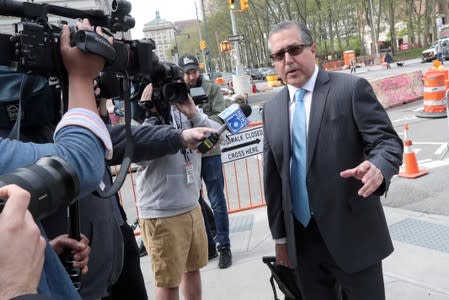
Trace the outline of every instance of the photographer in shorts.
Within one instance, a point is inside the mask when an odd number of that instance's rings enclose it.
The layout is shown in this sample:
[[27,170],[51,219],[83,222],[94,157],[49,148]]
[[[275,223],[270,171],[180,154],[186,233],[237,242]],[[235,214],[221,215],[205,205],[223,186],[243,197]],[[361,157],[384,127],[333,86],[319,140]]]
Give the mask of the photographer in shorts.
[[[151,260],[157,299],[179,299],[179,286],[185,299],[201,299],[201,280],[200,269],[207,264],[207,242],[203,219],[198,201],[200,191],[201,179],[200,175],[201,153],[188,149],[182,149],[173,154],[163,156],[153,160],[140,163],[137,173],[136,185],[137,189],[137,203],[142,235]],[[211,120],[203,113],[197,109],[191,97],[187,98],[168,105],[168,112],[157,111],[155,103],[146,107],[152,107],[148,118],[144,121],[143,126],[162,126],[167,123],[178,130],[187,130],[192,127],[205,126],[219,129],[219,124]],[[147,85],[142,95],[141,101],[152,102],[153,85]],[[168,121],[162,116],[169,115]]]
[[[126,214],[121,206],[117,194],[107,198],[102,198],[92,192],[80,201],[80,229],[90,241],[91,251],[88,267],[89,272],[82,277],[82,283],[79,292],[83,299],[137,299],[141,300],[148,299],[143,278],[140,267],[140,259],[136,242],[132,231],[126,221]],[[134,145],[134,151],[132,155],[132,162],[146,161],[162,156],[175,153],[181,149],[192,148],[214,130],[202,127],[182,130],[167,125],[163,126],[131,126]],[[100,115],[106,124],[112,139],[113,157],[105,162],[109,166],[120,164],[124,156],[126,141],[125,125],[110,126],[105,105],[105,99],[100,98],[98,102]],[[52,238],[62,233],[66,220],[65,210],[58,212],[59,217],[49,219],[44,225]],[[112,174],[110,168],[105,168],[102,183],[105,190],[109,189],[112,184]]]
[[[227,268],[232,265],[232,260],[231,245],[229,235],[229,222],[226,199],[224,193],[224,178],[222,170],[221,151],[219,146],[214,150],[202,155],[201,174],[206,186],[208,198],[211,204],[214,216],[216,232],[215,241],[209,241],[209,258],[217,257],[217,249],[220,254],[218,266],[222,269]],[[185,54],[179,60],[179,66],[183,68],[184,72],[184,81],[190,88],[203,87],[205,94],[208,98],[208,101],[199,105],[199,109],[212,120],[221,124],[223,122],[217,115],[225,109],[225,103],[219,86],[203,78],[200,73],[198,60],[194,55]]]

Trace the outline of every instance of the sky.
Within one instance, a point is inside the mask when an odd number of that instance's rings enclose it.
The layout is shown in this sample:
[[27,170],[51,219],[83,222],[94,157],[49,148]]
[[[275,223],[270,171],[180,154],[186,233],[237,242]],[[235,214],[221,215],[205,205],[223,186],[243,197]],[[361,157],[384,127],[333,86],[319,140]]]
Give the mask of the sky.
[[[193,0],[130,0],[132,7],[131,15],[136,19],[136,24],[132,31],[132,38],[135,39],[143,38],[142,28],[144,24],[156,18],[156,12],[158,9],[161,18],[171,22],[192,19],[196,19],[195,8],[195,1]],[[200,7],[198,7],[198,13],[201,17]]]

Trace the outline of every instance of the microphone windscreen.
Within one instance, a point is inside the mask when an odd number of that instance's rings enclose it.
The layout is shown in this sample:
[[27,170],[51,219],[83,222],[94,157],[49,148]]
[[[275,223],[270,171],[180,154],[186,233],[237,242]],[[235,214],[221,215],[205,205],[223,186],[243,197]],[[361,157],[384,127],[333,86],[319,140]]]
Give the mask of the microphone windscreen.
[[252,112],[252,107],[247,104],[243,103],[239,105],[240,108],[246,117],[250,116]]

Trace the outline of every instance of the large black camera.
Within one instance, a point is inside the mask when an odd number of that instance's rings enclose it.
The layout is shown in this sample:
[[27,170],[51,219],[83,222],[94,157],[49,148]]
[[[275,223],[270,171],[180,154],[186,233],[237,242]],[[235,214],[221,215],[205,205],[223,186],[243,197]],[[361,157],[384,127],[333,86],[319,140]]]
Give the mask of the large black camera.
[[[79,209],[77,199],[79,193],[80,185],[78,177],[72,167],[64,160],[58,157],[43,157],[33,164],[18,169],[10,173],[0,176],[0,187],[10,184],[16,184],[29,192],[31,196],[30,203],[28,209],[34,218],[41,220],[53,214],[62,208],[67,207],[69,237],[80,240],[79,223]],[[79,289],[81,284],[81,270],[73,268],[73,255],[67,249],[62,260],[65,268],[70,276],[75,288]],[[0,212],[2,211],[7,199],[0,199]]]
[[[125,44],[131,45],[129,53],[131,54],[128,65],[122,61],[115,61],[111,66],[107,67],[97,78],[98,86],[101,92],[99,96],[105,98],[120,98],[121,88],[120,80],[123,80],[120,70],[126,68],[132,87],[130,97],[132,101],[139,102],[143,91],[148,84],[152,83],[153,88],[152,101],[140,103],[140,107],[149,112],[154,106],[161,115],[168,115],[170,104],[187,101],[189,89],[183,81],[183,70],[175,64],[167,62],[160,62],[158,56],[152,51],[156,48],[153,39],[143,39],[136,41],[120,41]],[[134,59],[133,54],[136,54],[139,58],[138,60]]]
[[144,88],[145,88],[148,83],[152,83],[153,88],[152,101],[141,102],[140,106],[145,108],[149,112],[154,106],[158,113],[168,122],[169,117],[170,105],[176,103],[183,102],[188,100],[188,89],[186,85],[183,81],[183,70],[175,64],[166,62],[159,62],[155,59],[153,66],[153,73],[149,76],[145,76],[136,80],[133,80],[133,84],[136,91],[134,98],[139,101]]
[[[74,170],[67,162],[60,158],[56,157],[43,157],[33,164],[16,170],[10,173],[0,176],[0,187],[10,184],[15,184],[28,191],[31,195],[31,199],[29,209],[32,215],[38,219],[42,219],[54,213],[61,208],[69,205],[75,200],[79,193],[79,180]],[[5,200],[0,199],[0,211],[2,210]]]
[[[111,15],[107,15],[101,10],[80,10],[52,5],[8,0],[0,0],[0,15],[12,16],[21,18],[21,22],[15,25],[16,32],[12,35],[0,34],[0,64],[8,66],[14,70],[22,72],[39,74],[47,77],[52,76],[60,78],[65,72],[64,67],[60,53],[59,40],[61,28],[49,23],[47,14],[51,14],[68,18],[87,18],[93,26],[100,26],[113,33],[126,31],[134,27],[135,21],[129,14],[131,10],[131,4],[125,0],[112,0]],[[152,39],[130,40],[124,40],[114,39],[111,46],[106,39],[91,31],[77,31],[72,27],[71,44],[84,51],[99,55],[105,58],[106,65],[102,73],[98,78],[98,86],[101,90],[101,97],[110,98],[125,98],[124,94],[130,91],[124,91],[120,80],[131,80],[134,91],[130,98],[138,101],[147,83],[153,83],[153,93],[152,102],[160,114],[167,116],[170,104],[188,100],[189,88],[182,82],[183,70],[173,63],[160,62],[153,50],[157,47]],[[200,95],[194,97],[194,101],[204,101],[204,97]]]
[[[20,17],[22,21],[15,25],[15,34],[11,35],[0,34],[0,48],[2,55],[0,59],[0,64],[8,66],[15,70],[23,72],[31,72],[47,76],[58,76],[64,72],[64,68],[59,48],[59,40],[61,28],[49,23],[47,14],[51,14],[68,18],[88,18],[92,26],[100,26],[113,33],[126,31],[134,27],[135,21],[129,14],[131,7],[130,2],[123,0],[112,0],[111,14],[106,16],[102,10],[80,10],[52,5],[8,0],[0,0],[0,15]],[[130,46],[124,43],[117,42],[117,45],[112,46],[102,37],[93,32],[77,31],[72,27],[71,43],[82,50],[103,56],[109,64],[120,61],[128,61]],[[122,64],[117,67],[123,67],[120,71],[125,72],[125,68]],[[133,65],[140,65],[136,61]]]

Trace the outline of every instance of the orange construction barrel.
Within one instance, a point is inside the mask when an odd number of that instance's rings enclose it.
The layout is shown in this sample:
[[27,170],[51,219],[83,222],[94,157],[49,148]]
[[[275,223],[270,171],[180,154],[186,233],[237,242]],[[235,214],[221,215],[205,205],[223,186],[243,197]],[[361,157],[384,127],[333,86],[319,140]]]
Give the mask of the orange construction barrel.
[[218,85],[224,85],[226,82],[224,78],[222,77],[218,77],[213,81]]
[[430,71],[425,73],[423,77],[424,86],[423,97],[423,110],[418,112],[416,115],[417,117],[434,118],[442,118],[447,116],[446,107],[446,89],[447,91],[445,74],[441,72]]
[[449,70],[444,67],[439,60],[434,60],[432,63],[432,67],[431,67],[425,72],[434,72],[444,74],[445,78],[446,85],[446,89],[448,89],[449,87],[449,80],[448,76],[449,74],[448,72]]
[[344,51],[343,54],[344,65],[349,67],[351,61],[354,56],[355,58],[355,51],[353,50],[346,50],[348,51]]

